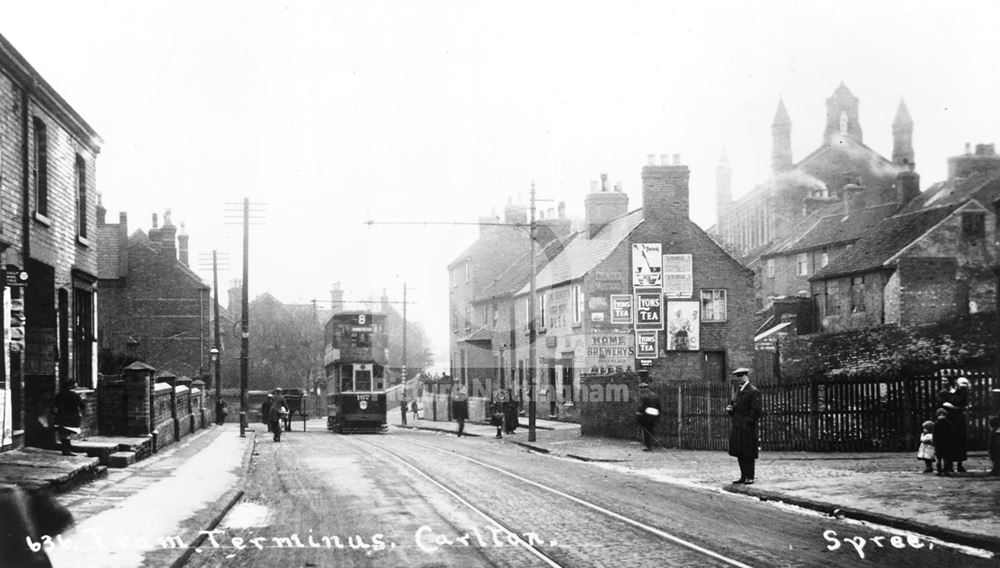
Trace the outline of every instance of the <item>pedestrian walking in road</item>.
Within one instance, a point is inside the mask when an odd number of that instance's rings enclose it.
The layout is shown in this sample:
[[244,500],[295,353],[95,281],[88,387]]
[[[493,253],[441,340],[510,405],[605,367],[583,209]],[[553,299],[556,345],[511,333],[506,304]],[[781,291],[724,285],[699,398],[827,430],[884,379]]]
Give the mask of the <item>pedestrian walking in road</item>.
[[63,455],[73,455],[71,448],[71,439],[73,434],[79,434],[81,430],[82,416],[85,406],[81,396],[74,389],[76,384],[74,379],[67,379],[62,385],[60,392],[55,396],[53,410],[54,422]]
[[949,412],[944,408],[939,408],[936,412],[936,419],[934,424],[933,439],[937,461],[937,475],[942,476],[947,476],[954,473],[953,465],[957,454],[956,449],[956,443],[954,426],[949,418]]
[[272,405],[273,395],[269,393],[264,401],[261,406],[261,420],[267,427],[267,431],[270,432],[272,431],[272,427],[270,419],[270,410]]
[[641,440],[643,444],[643,451],[649,451],[653,449],[653,445],[656,440],[655,435],[655,430],[658,423],[662,408],[660,399],[651,389],[648,383],[643,382],[638,385],[639,395],[638,407],[635,414],[636,421],[639,427],[640,431]]
[[288,414],[287,402],[283,396],[281,387],[274,389],[268,414],[268,418],[275,443],[280,441],[282,430],[282,421]]
[[409,402],[405,390],[401,391],[400,400],[401,422],[402,426],[407,426],[407,413]]
[[925,463],[925,468],[923,473],[934,473],[935,451],[933,440],[934,421],[925,421],[922,425],[922,432],[920,436],[920,443],[917,454],[917,458]]
[[740,470],[740,478],[732,483],[736,484],[754,484],[755,462],[758,456],[758,422],[763,413],[758,389],[749,382],[749,368],[739,368],[734,371],[733,376],[738,385],[736,393],[726,411],[731,417],[731,429],[728,453],[738,459]]
[[464,428],[465,422],[468,418],[468,394],[464,385],[459,384],[453,387],[451,392],[452,410],[452,415],[455,419],[458,425],[457,435],[460,437],[464,435]]
[[989,475],[1000,476],[1000,415],[991,418],[989,422],[990,431],[989,436],[989,455],[992,462],[992,469]]

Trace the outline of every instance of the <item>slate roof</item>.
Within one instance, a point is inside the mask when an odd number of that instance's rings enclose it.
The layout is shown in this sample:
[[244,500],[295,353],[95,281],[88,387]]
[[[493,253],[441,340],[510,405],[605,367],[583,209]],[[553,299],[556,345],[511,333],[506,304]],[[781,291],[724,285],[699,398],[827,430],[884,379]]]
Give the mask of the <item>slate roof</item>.
[[760,256],[765,257],[790,254],[837,244],[851,243],[871,232],[883,220],[893,215],[898,207],[898,203],[889,203],[857,210],[846,216],[842,214],[843,204],[832,205],[822,209],[814,216],[809,217],[799,230],[794,231],[788,238],[776,244]]
[[958,203],[948,206],[923,209],[913,213],[899,215],[887,218],[876,225],[874,230],[855,242],[853,246],[844,252],[808,280],[813,281],[870,271],[883,267],[887,261],[943,220],[958,208]]
[[[536,288],[541,289],[551,287],[583,276],[593,269],[611,253],[643,220],[642,208],[631,212],[612,220],[591,238],[577,237],[570,241],[562,252],[543,268],[536,276]],[[529,293],[528,286],[524,284],[517,294]]]
[[913,212],[919,209],[953,204],[966,201],[970,199],[976,199],[983,205],[996,212],[995,202],[1000,196],[1000,175],[990,175],[978,173],[964,178],[957,178],[936,183],[930,186],[906,205],[903,212]]
[[469,258],[489,257],[502,250],[508,249],[512,243],[523,243],[526,247],[527,228],[504,226],[490,226],[480,234],[478,238],[472,243],[448,265],[449,269]]
[[[484,289],[482,293],[477,294],[476,301],[512,296],[529,283],[530,275],[530,252],[526,252],[503,272],[497,276],[491,284]],[[536,248],[536,273],[544,269],[550,260],[563,252],[568,244],[581,234],[576,232],[562,240],[555,239],[551,241],[544,247]]]
[[475,342],[487,342],[492,341],[492,333],[485,327],[480,327],[480,328],[469,334],[459,339],[458,342],[464,342],[468,343]]

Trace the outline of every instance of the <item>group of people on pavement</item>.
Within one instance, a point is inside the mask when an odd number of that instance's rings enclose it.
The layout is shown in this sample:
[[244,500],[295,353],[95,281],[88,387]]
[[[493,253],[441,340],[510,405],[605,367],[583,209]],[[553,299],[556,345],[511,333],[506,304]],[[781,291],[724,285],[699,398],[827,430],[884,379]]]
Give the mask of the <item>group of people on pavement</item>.
[[[968,423],[967,412],[970,400],[970,381],[965,377],[959,377],[953,381],[948,377],[942,377],[936,400],[938,408],[935,412],[935,419],[923,422],[917,456],[925,465],[924,473],[937,473],[940,477],[968,471],[963,464],[968,458]],[[993,417],[990,421],[990,456],[993,463],[992,475],[1000,475],[1000,417]]]
[[[735,394],[726,409],[731,419],[731,424],[728,453],[737,459],[740,471],[740,477],[732,483],[749,485],[755,483],[755,463],[759,453],[758,421],[763,414],[759,391],[749,380],[749,368],[738,368],[732,373],[735,384]],[[655,436],[655,431],[662,409],[660,399],[651,389],[649,383],[643,382],[638,385],[639,391],[638,407],[635,412],[635,416],[643,446],[643,451],[651,451],[659,443]]]

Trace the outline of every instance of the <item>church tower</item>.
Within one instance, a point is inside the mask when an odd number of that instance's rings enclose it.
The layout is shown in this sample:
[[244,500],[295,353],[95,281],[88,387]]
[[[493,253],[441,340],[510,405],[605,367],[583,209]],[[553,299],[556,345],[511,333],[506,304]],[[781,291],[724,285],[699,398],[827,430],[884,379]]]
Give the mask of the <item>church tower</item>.
[[719,163],[716,169],[716,198],[717,230],[722,234],[723,219],[726,217],[732,205],[732,170],[724,150],[720,157]]
[[791,122],[783,101],[779,99],[779,104],[772,125],[772,170],[775,175],[789,170],[793,168],[791,142]]
[[893,143],[892,162],[901,165],[914,163],[914,152],[912,144],[913,121],[903,100],[901,100],[894,120],[892,125]]
[[859,120],[859,101],[846,86],[842,81],[831,97],[827,99],[827,122],[824,134],[824,144],[831,144],[843,138],[859,143],[863,143],[863,135]]

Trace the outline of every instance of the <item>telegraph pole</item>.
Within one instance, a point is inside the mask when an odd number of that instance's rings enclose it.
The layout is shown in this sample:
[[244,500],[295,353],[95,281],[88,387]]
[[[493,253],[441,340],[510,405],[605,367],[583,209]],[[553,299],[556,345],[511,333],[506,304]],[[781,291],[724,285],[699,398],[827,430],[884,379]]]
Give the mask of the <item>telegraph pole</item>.
[[536,441],[536,401],[535,397],[536,379],[536,361],[537,357],[536,344],[536,277],[535,244],[535,203],[536,193],[534,180],[532,182],[530,196],[529,238],[530,244],[530,275],[529,298],[529,315],[528,319],[529,331],[529,347],[528,376],[529,380],[528,441],[532,442]]
[[213,249],[213,286],[215,293],[215,308],[214,331],[214,346],[216,351],[214,375],[216,404],[221,400],[221,360],[222,362],[220,337],[219,304],[218,271],[217,256],[217,251]]
[[402,374],[401,383],[405,386],[407,375],[407,317],[406,313],[407,305],[407,286],[404,280],[403,287],[403,318],[402,341]]
[[241,402],[240,413],[240,437],[244,437],[247,426],[249,354],[249,341],[248,276],[249,230],[249,199],[244,197],[243,206],[243,276],[241,307],[242,312],[241,325],[241,344],[240,387]]
[[[248,425],[247,420],[248,393],[249,357],[249,298],[248,294],[249,284],[249,227],[251,219],[251,203],[247,197],[242,200],[243,250],[243,273],[241,307],[242,314],[240,328],[241,351],[240,358],[240,437],[245,437]],[[256,203],[252,205],[265,205]]]

